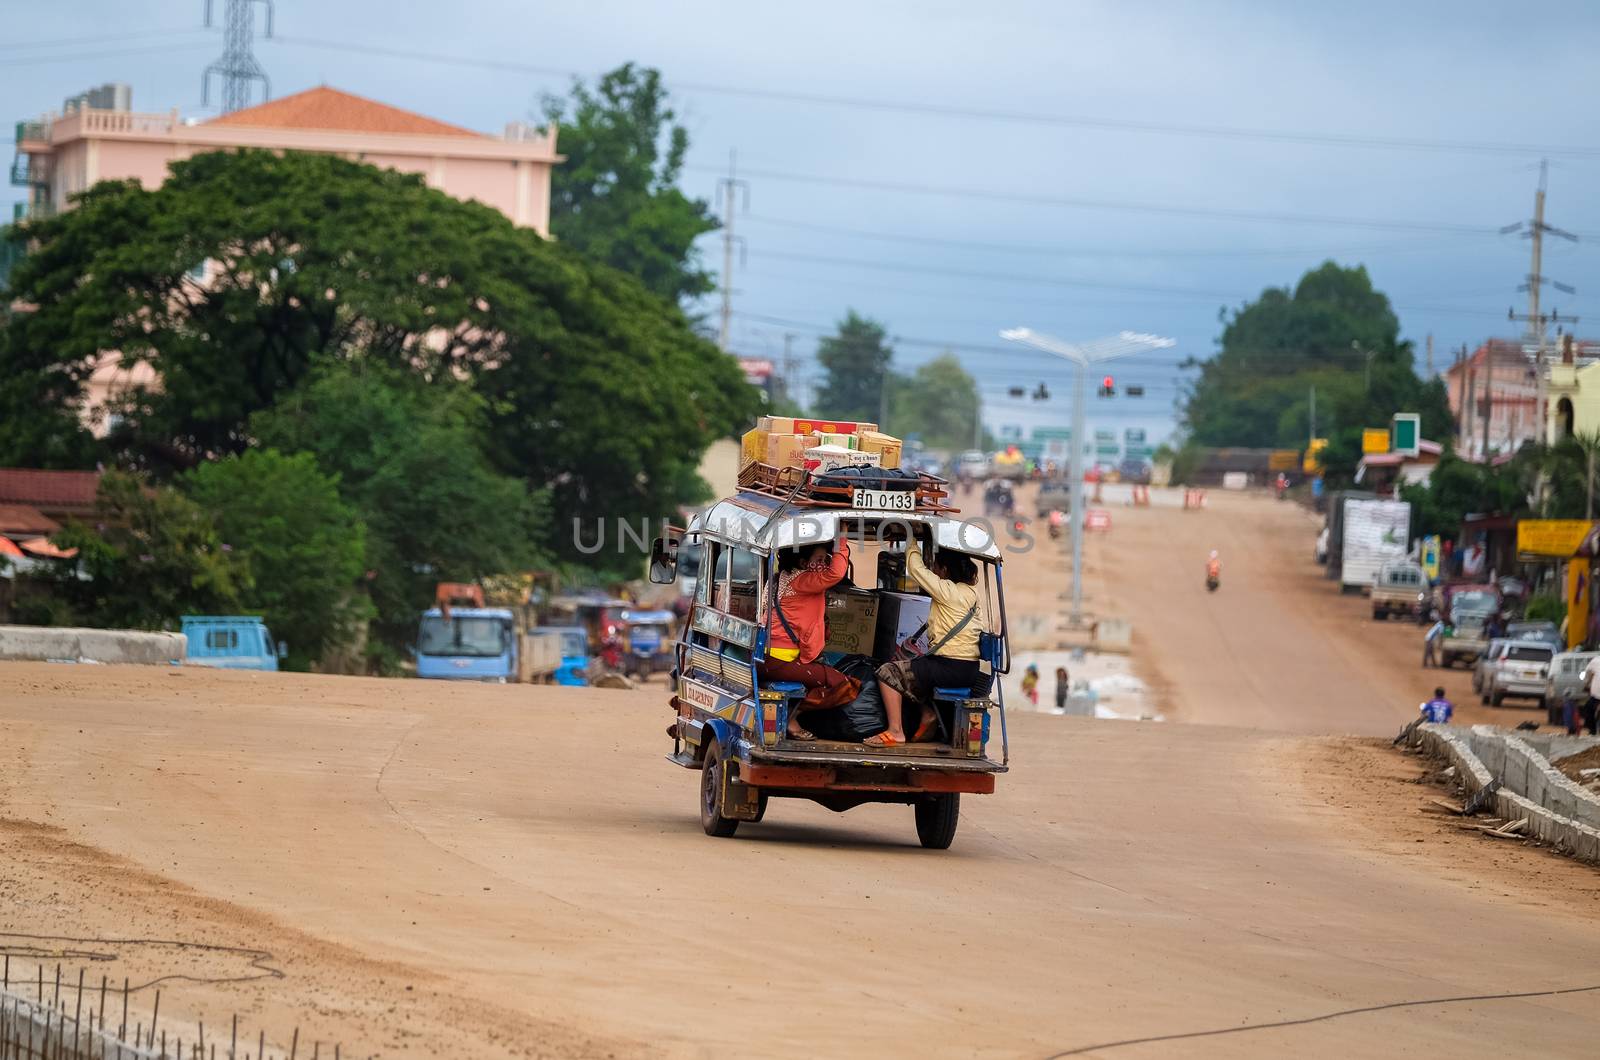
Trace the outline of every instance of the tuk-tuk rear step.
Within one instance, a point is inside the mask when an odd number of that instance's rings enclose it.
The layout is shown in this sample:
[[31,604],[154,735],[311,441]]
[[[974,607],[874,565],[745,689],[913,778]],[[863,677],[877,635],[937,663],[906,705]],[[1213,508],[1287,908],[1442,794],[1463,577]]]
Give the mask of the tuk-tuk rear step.
[[881,779],[870,776],[875,770],[862,769],[849,771],[842,779],[837,768],[773,765],[750,763],[741,767],[740,781],[753,787],[772,789],[824,789],[834,791],[920,792],[990,794],[995,788],[994,773],[970,772],[958,773],[911,769],[880,770],[885,774]]

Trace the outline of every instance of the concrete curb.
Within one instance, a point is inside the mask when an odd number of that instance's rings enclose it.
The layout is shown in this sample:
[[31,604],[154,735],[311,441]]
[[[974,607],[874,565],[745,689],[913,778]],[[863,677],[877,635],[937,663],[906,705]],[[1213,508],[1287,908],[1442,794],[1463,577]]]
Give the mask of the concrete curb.
[[0,660],[19,661],[60,661],[123,664],[165,665],[182,663],[186,657],[186,637],[180,633],[57,627],[39,627],[0,625]]
[[1527,818],[1529,835],[1588,863],[1600,860],[1600,801],[1551,767],[1548,761],[1524,740],[1489,726],[1476,726],[1466,735],[1449,727],[1430,723],[1418,726],[1409,741],[1430,756],[1453,764],[1469,798],[1498,780],[1501,786],[1494,792],[1495,815],[1509,821]]

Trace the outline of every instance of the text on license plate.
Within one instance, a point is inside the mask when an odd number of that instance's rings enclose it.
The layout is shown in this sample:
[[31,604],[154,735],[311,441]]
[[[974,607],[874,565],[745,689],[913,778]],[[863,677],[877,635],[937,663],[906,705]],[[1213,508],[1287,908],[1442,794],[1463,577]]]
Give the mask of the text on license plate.
[[915,512],[915,493],[911,491],[898,491],[863,489],[858,488],[853,491],[852,507],[858,510],[901,512]]

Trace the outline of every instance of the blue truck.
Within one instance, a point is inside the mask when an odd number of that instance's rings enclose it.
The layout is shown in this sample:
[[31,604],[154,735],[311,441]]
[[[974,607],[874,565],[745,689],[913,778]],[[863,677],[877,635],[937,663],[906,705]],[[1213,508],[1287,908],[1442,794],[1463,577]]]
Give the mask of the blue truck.
[[260,616],[212,616],[189,615],[181,617],[181,631],[187,641],[186,664],[218,668],[278,671],[280,659],[287,654],[287,645],[282,642],[274,642],[269,630]]
[[528,626],[519,607],[433,607],[422,613],[415,650],[417,676],[421,678],[520,683],[549,682],[562,666],[563,640],[558,630]]

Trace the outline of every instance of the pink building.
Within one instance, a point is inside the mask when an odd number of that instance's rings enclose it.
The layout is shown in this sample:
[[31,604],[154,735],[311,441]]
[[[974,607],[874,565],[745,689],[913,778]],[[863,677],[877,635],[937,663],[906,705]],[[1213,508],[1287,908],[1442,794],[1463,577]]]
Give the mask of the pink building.
[[[12,168],[12,182],[29,188],[26,213],[36,217],[71,208],[71,198],[101,180],[135,179],[148,188],[161,185],[172,162],[209,151],[248,148],[328,153],[422,176],[429,185],[461,200],[475,200],[502,211],[513,223],[549,236],[551,169],[563,159],[555,152],[556,132],[513,123],[497,138],[324,86],[201,122],[181,118],[177,111],[147,115],[131,111],[127,87],[108,85],[67,101],[65,113],[17,125],[17,159]],[[131,386],[151,386],[156,376],[147,365],[122,366],[116,352],[105,354],[86,387],[85,420],[98,434],[110,427],[104,414],[109,398]]]
[[[1469,459],[1482,460],[1485,454],[1485,439],[1489,454],[1512,454],[1526,442],[1544,438],[1544,429],[1538,403],[1538,346],[1525,340],[1491,339],[1441,373],[1458,430],[1456,451]],[[1572,345],[1576,363],[1587,364],[1600,357],[1600,343],[1581,339]],[[1562,340],[1547,343],[1545,371],[1562,359]]]
[[498,209],[514,222],[548,236],[551,168],[562,159],[555,153],[555,133],[513,122],[499,138],[476,132],[323,86],[203,122],[181,119],[178,113],[142,114],[126,109],[101,109],[92,105],[98,99],[126,101],[127,93],[86,94],[66,114],[19,124],[14,180],[30,187],[29,213],[46,213],[70,207],[70,197],[101,180],[134,178],[150,188],[164,181],[170,163],[203,152],[244,147],[329,153],[423,176],[429,185],[462,200],[475,200]]

